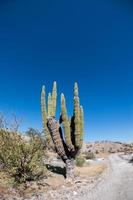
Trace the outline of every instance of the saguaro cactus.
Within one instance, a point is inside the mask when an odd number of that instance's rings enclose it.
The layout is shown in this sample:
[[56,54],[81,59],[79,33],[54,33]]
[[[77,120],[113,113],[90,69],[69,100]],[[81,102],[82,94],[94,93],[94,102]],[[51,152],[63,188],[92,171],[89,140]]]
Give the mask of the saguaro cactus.
[[[46,108],[45,95],[44,88],[43,86],[42,97],[42,116],[44,129],[47,135],[47,132],[51,137],[55,147],[55,149],[58,154],[66,164],[66,174],[67,178],[71,177],[71,179],[74,175],[73,171],[74,169],[74,160],[76,156],[79,152],[82,146],[83,142],[84,123],[83,122],[84,118],[83,115],[83,108],[80,104],[78,93],[78,85],[79,84],[75,83],[74,88],[74,108],[73,115],[70,121],[67,114],[67,112],[66,103],[64,94],[62,92],[61,97],[61,113],[59,123],[55,118],[56,105],[57,91],[56,87],[56,82],[54,82],[53,87],[52,95],[50,94],[49,93],[48,102],[48,114],[47,116]],[[63,129],[61,128],[63,125]]]

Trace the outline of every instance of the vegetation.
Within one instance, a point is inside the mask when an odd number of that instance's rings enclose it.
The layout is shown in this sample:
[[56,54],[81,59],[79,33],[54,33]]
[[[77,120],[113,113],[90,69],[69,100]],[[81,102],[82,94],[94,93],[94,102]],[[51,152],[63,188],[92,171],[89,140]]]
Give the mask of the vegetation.
[[81,105],[80,104],[78,93],[78,87],[77,83],[75,83],[74,88],[74,109],[73,114],[70,120],[69,119],[67,113],[66,103],[64,94],[62,92],[61,97],[61,113],[59,122],[55,119],[56,111],[57,86],[56,82],[54,82],[53,87],[52,96],[49,92],[48,99],[48,110],[47,112],[46,105],[46,94],[44,85],[42,88],[41,98],[41,102],[42,118],[44,131],[47,142],[48,147],[50,143],[51,145],[51,140],[52,139],[55,149],[58,154],[62,159],[65,162],[66,166],[67,177],[71,176],[72,177],[73,175],[74,161],[76,157],[79,153],[83,143],[84,122],[84,118],[83,109]]
[[48,99],[47,106],[48,104],[48,109],[46,109],[46,95],[45,86],[42,87],[41,100],[41,107],[42,115],[43,129],[44,134],[45,132],[45,137],[46,145],[47,149],[54,149],[54,145],[52,139],[50,135],[50,132],[47,125],[47,117],[50,116],[55,116],[56,108],[57,91],[57,86],[55,81],[53,84],[52,96],[50,92],[48,95]]
[[24,140],[21,135],[16,132],[12,132],[2,129],[0,129],[0,165],[3,171],[4,171],[9,174],[12,179],[13,177],[14,183],[22,183],[27,181],[36,180],[44,176],[46,176],[46,169],[43,163],[43,144],[41,138],[34,132],[34,134],[32,134],[32,130],[30,130],[30,136],[28,141]]
[[85,158],[81,155],[80,155],[76,157],[76,166],[81,167],[83,166],[85,162]]
[[85,154],[85,158],[88,159],[94,159],[95,158],[95,154],[92,152],[86,152]]

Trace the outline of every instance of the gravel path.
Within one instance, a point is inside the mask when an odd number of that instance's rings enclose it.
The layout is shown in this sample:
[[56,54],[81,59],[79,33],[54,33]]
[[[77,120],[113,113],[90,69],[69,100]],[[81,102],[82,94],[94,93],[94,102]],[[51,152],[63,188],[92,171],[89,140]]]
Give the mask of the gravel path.
[[133,183],[133,165],[122,159],[116,155],[112,155],[109,159],[110,164],[110,168],[108,173],[106,177],[90,192],[87,192],[82,199],[83,200],[88,200],[86,199],[95,200],[133,200],[133,187],[132,189]]
[[[133,200],[133,188],[132,190],[133,182],[133,165],[125,160],[119,157],[119,156],[115,154],[111,156],[110,156],[108,161],[109,163],[109,169],[105,175],[103,177],[98,179],[98,180],[91,183],[83,183],[77,184],[72,188],[63,188],[63,187],[58,190],[52,191],[50,193],[51,199],[66,200]],[[44,197],[38,198],[41,200],[45,200],[46,197],[42,196]]]

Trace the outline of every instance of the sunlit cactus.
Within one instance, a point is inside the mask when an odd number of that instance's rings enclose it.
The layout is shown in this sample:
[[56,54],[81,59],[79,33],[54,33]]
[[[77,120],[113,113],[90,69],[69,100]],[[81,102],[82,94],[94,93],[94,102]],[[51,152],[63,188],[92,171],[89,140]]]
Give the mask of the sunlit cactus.
[[62,92],[61,97],[61,118],[64,129],[64,132],[66,144],[69,150],[70,150],[74,151],[74,147],[71,140],[71,135],[70,124],[67,114],[66,104],[64,95]]
[[48,95],[48,99],[47,106],[48,104],[48,109],[46,109],[47,105],[46,107],[46,97],[45,86],[42,87],[41,100],[41,104],[42,116],[42,120],[44,132],[45,135],[46,145],[49,149],[54,148],[53,141],[51,137],[50,132],[47,125],[47,118],[51,116],[53,117],[55,116],[56,108],[57,91],[57,86],[55,81],[53,84],[52,96],[50,92]]
[[42,87],[41,100],[41,104],[42,118],[43,127],[45,135],[45,138],[48,144],[49,144],[49,143],[51,139],[48,127],[47,126],[47,117],[46,102],[46,97],[45,86]]
[[55,119],[56,113],[56,105],[57,91],[57,87],[56,82],[54,82],[53,87],[52,93],[48,93],[48,115],[46,110],[45,91],[43,86],[42,95],[42,117],[44,129],[49,135],[52,139],[55,149],[58,154],[66,164],[66,173],[67,177],[73,177],[74,173],[73,174],[74,164],[74,160],[80,151],[82,147],[83,142],[84,122],[84,115],[82,106],[80,106],[80,103],[78,93],[78,85],[79,84],[75,83],[74,88],[74,108],[73,115],[71,118],[71,120],[68,118],[66,104],[65,97],[63,93],[61,95],[61,113],[59,122]]
[[52,116],[52,97],[50,92],[48,95],[48,116]]
[[78,85],[79,84],[75,83],[74,88],[74,119],[75,129],[74,133],[75,137],[75,145],[78,149],[80,146],[80,137],[81,133],[80,128],[80,104],[78,94]]
[[51,107],[52,110],[51,115],[54,116],[55,116],[56,112],[56,106],[57,92],[57,85],[55,81],[53,84],[52,97],[51,96],[52,104],[52,109]]
[[83,140],[84,128],[84,113],[83,108],[84,107],[80,106],[80,145],[79,143],[80,148],[81,148],[83,144]]

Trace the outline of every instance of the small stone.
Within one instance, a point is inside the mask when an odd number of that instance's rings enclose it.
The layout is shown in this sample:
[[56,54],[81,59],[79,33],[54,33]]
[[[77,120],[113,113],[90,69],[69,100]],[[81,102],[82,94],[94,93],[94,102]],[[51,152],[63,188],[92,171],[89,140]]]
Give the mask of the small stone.
[[73,195],[77,195],[77,192],[75,191],[73,191]]

